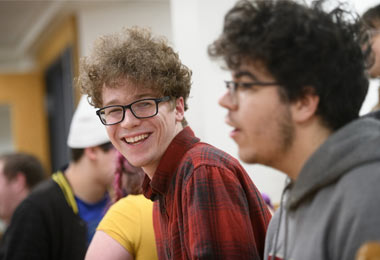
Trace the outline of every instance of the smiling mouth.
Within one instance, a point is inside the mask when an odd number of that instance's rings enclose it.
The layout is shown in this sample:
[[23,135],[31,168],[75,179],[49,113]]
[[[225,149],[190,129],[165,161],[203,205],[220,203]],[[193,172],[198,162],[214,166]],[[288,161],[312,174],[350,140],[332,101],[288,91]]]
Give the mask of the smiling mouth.
[[149,134],[141,134],[143,135],[133,136],[135,137],[124,138],[124,141],[128,144],[136,144],[141,142],[145,140],[149,137]]

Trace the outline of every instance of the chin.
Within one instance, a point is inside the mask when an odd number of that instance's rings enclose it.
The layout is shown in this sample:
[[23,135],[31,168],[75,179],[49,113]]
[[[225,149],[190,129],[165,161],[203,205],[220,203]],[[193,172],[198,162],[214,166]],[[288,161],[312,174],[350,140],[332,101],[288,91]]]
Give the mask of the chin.
[[245,163],[251,164],[256,163],[257,163],[257,159],[255,155],[250,153],[245,153],[241,151],[239,151],[239,155],[238,153],[240,160],[241,160]]
[[[132,158],[129,162],[132,166],[137,167],[143,167],[144,165],[144,163],[138,160],[134,160]],[[127,156],[126,158],[128,158]]]

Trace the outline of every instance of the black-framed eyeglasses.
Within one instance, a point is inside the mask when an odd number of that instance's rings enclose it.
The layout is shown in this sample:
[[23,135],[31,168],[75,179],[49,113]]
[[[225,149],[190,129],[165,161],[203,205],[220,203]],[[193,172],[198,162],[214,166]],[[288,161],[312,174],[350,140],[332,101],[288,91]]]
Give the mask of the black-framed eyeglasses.
[[166,96],[161,98],[148,98],[135,101],[127,105],[112,105],[101,108],[95,112],[99,117],[103,125],[114,125],[119,123],[123,121],[125,117],[125,113],[127,109],[130,109],[132,114],[138,119],[142,119],[154,117],[158,112],[158,104],[161,102],[165,102],[170,100],[170,96]]
[[226,86],[229,92],[229,93],[235,103],[237,100],[237,93],[238,89],[250,89],[255,86],[269,86],[278,85],[278,83],[276,82],[262,82],[258,81],[250,82],[243,82],[229,81],[225,81]]

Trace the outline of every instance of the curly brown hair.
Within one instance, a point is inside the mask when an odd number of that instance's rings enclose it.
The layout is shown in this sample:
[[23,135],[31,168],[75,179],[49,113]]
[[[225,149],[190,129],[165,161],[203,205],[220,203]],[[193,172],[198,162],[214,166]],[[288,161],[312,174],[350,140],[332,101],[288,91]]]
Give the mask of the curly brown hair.
[[163,37],[154,37],[149,29],[136,27],[124,28],[121,32],[102,36],[97,39],[90,55],[81,59],[79,76],[76,81],[76,85],[81,91],[89,96],[89,102],[94,106],[98,108],[102,106],[102,87],[113,88],[119,86],[122,82],[126,80],[132,83],[138,88],[149,89],[160,95],[166,96],[170,96],[172,99],[182,97],[184,98],[185,110],[187,110],[187,100],[191,86],[191,70],[182,64],[177,53],[168,45],[167,40]]

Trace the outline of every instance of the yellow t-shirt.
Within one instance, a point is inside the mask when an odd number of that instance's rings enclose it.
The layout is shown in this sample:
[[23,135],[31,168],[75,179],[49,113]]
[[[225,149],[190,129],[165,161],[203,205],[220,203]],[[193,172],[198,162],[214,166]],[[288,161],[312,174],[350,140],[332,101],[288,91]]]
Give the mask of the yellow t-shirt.
[[97,230],[100,230],[106,233],[114,239],[121,245],[131,254],[133,255],[135,260],[153,259],[158,259],[155,242],[152,216],[153,202],[147,199],[142,195],[128,195],[127,197],[123,198],[117,202],[109,209],[97,228]]

